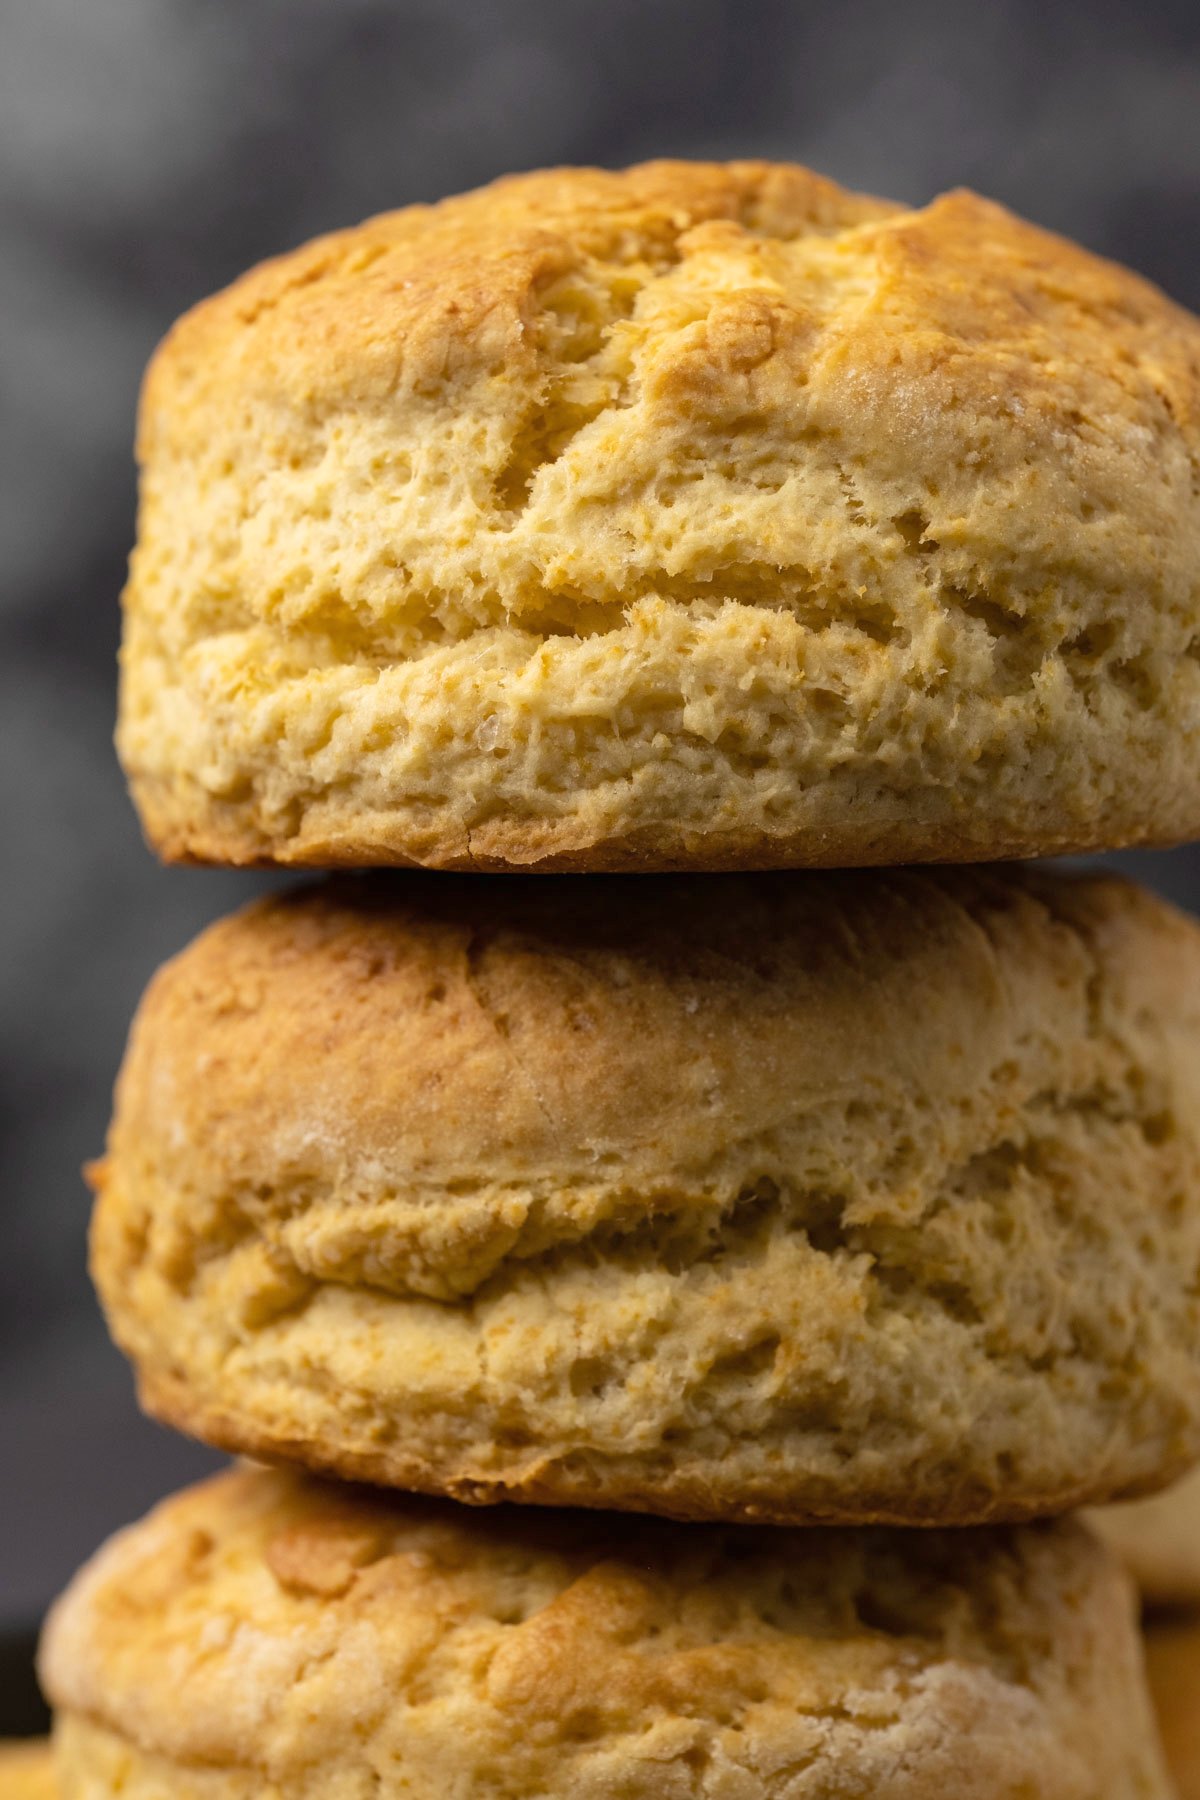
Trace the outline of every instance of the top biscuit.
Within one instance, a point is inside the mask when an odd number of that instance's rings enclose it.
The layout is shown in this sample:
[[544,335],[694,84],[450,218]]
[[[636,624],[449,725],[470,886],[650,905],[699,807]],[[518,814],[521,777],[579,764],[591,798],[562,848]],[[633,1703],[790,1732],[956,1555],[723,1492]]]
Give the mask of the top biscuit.
[[217,861],[590,869],[814,866],[1018,856],[1180,839],[1200,831],[1200,323],[1142,280],[961,191],[914,211],[853,195],[798,167],[747,162],[547,172],[383,216],[262,266],[182,319],[154,358],[141,402],[141,524],[127,593],[119,749],[150,839],[166,857]]

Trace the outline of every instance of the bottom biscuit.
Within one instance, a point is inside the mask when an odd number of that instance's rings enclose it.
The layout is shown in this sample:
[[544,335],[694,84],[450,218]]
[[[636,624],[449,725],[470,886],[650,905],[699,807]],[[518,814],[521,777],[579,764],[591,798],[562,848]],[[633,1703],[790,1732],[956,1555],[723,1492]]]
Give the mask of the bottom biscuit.
[[953,1794],[956,1800],[1152,1800],[1169,1795],[1143,1678],[1132,1587],[1114,1559],[1077,1524],[917,1533],[696,1526],[521,1508],[478,1513],[446,1503],[341,1488],[284,1472],[241,1467],[172,1499],[101,1551],[52,1612],[42,1650],[42,1678],[56,1711],[63,1800],[260,1800],[265,1791],[281,1800],[522,1800],[564,1794],[575,1800],[914,1800]]

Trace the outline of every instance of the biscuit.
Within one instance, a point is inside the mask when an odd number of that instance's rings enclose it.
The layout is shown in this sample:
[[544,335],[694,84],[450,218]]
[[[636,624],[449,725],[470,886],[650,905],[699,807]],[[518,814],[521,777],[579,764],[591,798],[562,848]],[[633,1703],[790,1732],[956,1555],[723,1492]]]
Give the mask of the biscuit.
[[1121,1558],[1139,1586],[1145,1603],[1151,1607],[1200,1607],[1200,1470],[1158,1495],[1121,1506],[1097,1509],[1089,1515],[1089,1524]]
[[1075,1523],[944,1533],[834,1532],[677,1525],[507,1508],[482,1514],[441,1502],[371,1495],[262,1469],[238,1469],[175,1498],[104,1549],[51,1614],[43,1650],[42,1677],[54,1706],[65,1799],[257,1800],[260,1795],[328,1800],[475,1800],[570,1794],[573,1800],[786,1800],[868,1794],[879,1800],[940,1795],[994,1800],[1147,1800],[1168,1795],[1145,1689],[1131,1587],[1116,1561]]
[[140,409],[141,519],[126,600],[118,747],[150,841],[170,859],[459,868],[708,869],[985,860],[1200,836],[1200,326],[1149,284],[962,191],[915,211],[855,196],[798,167],[745,162],[546,172],[378,218],[262,266],[181,320],[152,361]]
[[4,1800],[58,1800],[59,1791],[55,1776],[54,1760],[49,1743],[42,1740],[0,1741],[0,1793]]
[[1200,1800],[1200,1625],[1193,1621],[1156,1621],[1147,1632],[1145,1650],[1147,1673],[1165,1755],[1178,1800]]
[[133,1361],[150,1412],[219,1446],[338,1475],[477,1501],[515,1499],[724,1519],[956,1525],[1037,1516],[1164,1485],[1200,1453],[1200,930],[1162,901],[1111,877],[1076,878],[1017,867],[854,875],[479,880],[467,877],[359,876],[260,902],[211,929],[155,978],[132,1030],[105,1162],[94,1171],[93,1270],[114,1336]]

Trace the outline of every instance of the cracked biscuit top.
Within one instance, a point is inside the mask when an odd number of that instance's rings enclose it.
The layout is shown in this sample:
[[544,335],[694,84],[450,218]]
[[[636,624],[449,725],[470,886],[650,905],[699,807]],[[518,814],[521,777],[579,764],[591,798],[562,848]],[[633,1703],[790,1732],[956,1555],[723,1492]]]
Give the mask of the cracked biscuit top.
[[142,399],[140,531],[127,589],[119,748],[151,840],[168,856],[245,862],[420,863],[446,867],[709,868],[976,859],[1185,837],[1200,830],[1200,326],[1148,284],[964,191],[914,211],[852,195],[798,167],[753,162],[560,171],[511,178],[475,194],[382,216],[262,266],[179,322],[153,360]]
[[850,1794],[905,1800],[952,1794],[965,1800],[1164,1800],[1168,1792],[1149,1718],[1130,1588],[1112,1559],[1074,1523],[968,1533],[802,1532],[674,1526],[577,1514],[490,1512],[321,1485],[286,1472],[240,1469],[174,1498],[103,1550],[52,1614],[41,1656],[68,1794],[143,1800],[181,1791],[211,1800],[359,1800],[526,1800],[567,1793],[575,1800],[835,1800]]
[[219,1445],[409,1489],[707,1517],[957,1524],[1035,1516],[1162,1484],[1200,1452],[1200,930],[1129,883],[1014,868],[850,874],[591,879],[354,877],[262,901],[211,929],[155,978],[134,1025],[97,1192],[92,1265],[115,1337],[133,1359],[149,1410]]

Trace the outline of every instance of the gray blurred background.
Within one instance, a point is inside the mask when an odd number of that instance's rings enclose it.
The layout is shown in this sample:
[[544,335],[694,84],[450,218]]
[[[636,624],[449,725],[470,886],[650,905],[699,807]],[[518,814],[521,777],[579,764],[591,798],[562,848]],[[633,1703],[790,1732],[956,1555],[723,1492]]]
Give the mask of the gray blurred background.
[[[986,0],[973,6],[882,0],[808,5],[777,0],[30,0],[0,0],[0,750],[4,769],[0,1079],[3,1233],[0,1261],[0,1623],[32,1617],[104,1533],[207,1464],[204,1454],[138,1419],[127,1373],[105,1339],[83,1268],[87,1199],[77,1170],[102,1147],[109,1092],[131,1010],[152,968],[210,918],[253,891],[253,877],[158,869],[143,848],[110,750],[119,587],[133,527],[132,419],[140,368],[173,315],[259,257],[374,211],[468,187],[506,170],[562,161],[619,164],[651,155],[763,155],[807,161],[847,183],[915,202],[965,182],[1146,271],[1180,300],[1200,308],[1200,9],[1195,0]],[[1200,903],[1200,861],[1186,852],[1126,860],[1184,903]]]

